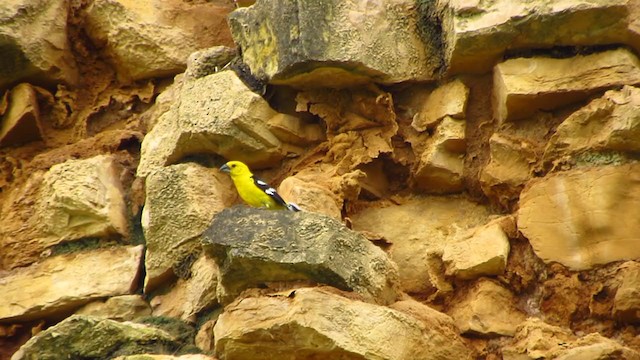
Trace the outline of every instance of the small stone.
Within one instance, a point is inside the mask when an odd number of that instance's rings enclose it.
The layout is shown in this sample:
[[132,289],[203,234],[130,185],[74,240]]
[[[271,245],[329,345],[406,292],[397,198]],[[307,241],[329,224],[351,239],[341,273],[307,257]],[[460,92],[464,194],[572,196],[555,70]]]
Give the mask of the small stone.
[[84,315],[107,318],[118,321],[130,321],[140,317],[151,315],[151,306],[145,301],[141,295],[123,295],[111,297],[104,301],[98,301],[92,302],[84,306],[75,312],[76,315]]
[[622,269],[619,276],[622,279],[615,296],[612,312],[612,316],[616,319],[624,323],[636,323],[640,322],[640,264],[636,262],[627,262],[621,266]]
[[328,187],[325,187],[310,178],[303,175],[298,175],[285,178],[278,188],[278,193],[285,199],[298,205],[305,211],[323,214],[327,215],[339,220],[342,218],[341,209],[338,205],[334,195]]
[[7,101],[7,109],[5,113],[0,105],[0,146],[14,146],[42,139],[42,131],[41,127],[38,101],[35,89],[29,84],[23,83],[14,87],[10,92],[6,93]]
[[411,126],[421,132],[431,128],[438,124],[444,117],[448,116],[457,119],[464,119],[469,93],[469,89],[461,80],[454,80],[435,89],[429,96],[425,102],[414,116]]
[[237,52],[236,48],[224,46],[215,46],[211,48],[197,51],[192,53],[187,60],[187,69],[185,73],[188,76],[194,78],[200,78],[217,72],[223,69],[233,58],[237,56]]
[[298,117],[280,113],[268,120],[267,124],[271,132],[282,141],[293,144],[303,146],[307,146],[327,139],[322,128],[319,124],[314,124],[306,123]]

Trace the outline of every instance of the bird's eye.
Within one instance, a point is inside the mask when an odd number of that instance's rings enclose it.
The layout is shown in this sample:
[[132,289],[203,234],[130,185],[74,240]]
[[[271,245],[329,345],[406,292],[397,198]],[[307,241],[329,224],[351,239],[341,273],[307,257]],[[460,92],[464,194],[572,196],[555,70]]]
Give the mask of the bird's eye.
[[234,164],[230,167],[235,168],[237,166]]

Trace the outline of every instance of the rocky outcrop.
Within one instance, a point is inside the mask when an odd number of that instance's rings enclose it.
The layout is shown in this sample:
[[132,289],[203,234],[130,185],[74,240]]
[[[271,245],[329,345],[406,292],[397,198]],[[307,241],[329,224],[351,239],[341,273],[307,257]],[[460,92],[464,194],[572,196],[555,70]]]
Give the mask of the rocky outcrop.
[[529,240],[537,255],[546,262],[556,261],[575,270],[588,269],[596,265],[627,259],[634,259],[640,256],[636,246],[640,239],[629,224],[636,223],[640,188],[640,166],[635,164],[578,169],[553,174],[541,179],[532,180],[522,194],[518,214],[518,228]]
[[274,359],[322,358],[365,359],[372,358],[393,359],[472,359],[472,354],[455,331],[450,322],[443,321],[442,314],[417,318],[400,311],[381,306],[350,300],[326,290],[304,288],[261,297],[242,298],[228,306],[218,320],[214,330],[216,356],[220,358],[249,359]]
[[320,1],[301,0],[291,1],[258,2],[253,6],[236,10],[229,17],[233,37],[242,49],[243,58],[255,75],[272,83],[293,85],[301,87],[342,87],[372,81],[390,83],[412,80],[432,80],[439,63],[437,57],[437,42],[435,38],[421,36],[420,14],[415,11],[413,0],[400,0],[390,3],[324,0]]
[[106,318],[117,321],[131,321],[135,319],[152,315],[150,304],[145,301],[141,295],[122,295],[120,296],[114,296],[109,298],[104,301],[100,300],[92,302],[84,306],[75,312],[76,315],[83,315]]
[[294,281],[310,281],[356,292],[368,301],[383,304],[394,302],[399,297],[397,268],[384,252],[372,244],[363,236],[346,228],[336,220],[323,215],[304,212],[273,211],[243,207],[234,207],[217,215],[210,227],[204,234],[203,241],[207,254],[214,258],[220,269],[218,292],[221,303],[229,303],[245,289],[258,287],[277,282]]

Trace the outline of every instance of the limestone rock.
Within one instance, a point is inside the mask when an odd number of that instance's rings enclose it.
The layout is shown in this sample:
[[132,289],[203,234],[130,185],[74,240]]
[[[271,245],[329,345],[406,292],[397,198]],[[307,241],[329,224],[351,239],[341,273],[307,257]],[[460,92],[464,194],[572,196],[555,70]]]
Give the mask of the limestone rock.
[[398,270],[385,253],[361,235],[348,229],[336,220],[323,215],[305,212],[273,211],[244,207],[233,207],[218,214],[204,236],[205,251],[215,259],[220,268],[220,275],[218,289],[221,303],[228,303],[246,289],[256,287],[269,282],[308,280],[355,292],[361,295],[368,301],[384,304],[394,302],[398,295]]
[[501,275],[505,270],[510,249],[509,240],[499,221],[492,221],[491,223],[475,229],[469,235],[455,241],[450,241],[446,243],[442,258],[447,269],[446,273],[460,279],[473,279],[485,275]]
[[359,359],[472,359],[472,354],[452,328],[440,323],[438,316],[428,324],[405,313],[385,307],[347,299],[324,290],[303,288],[276,295],[241,299],[226,307],[224,312],[219,318],[214,330],[216,356],[220,358],[247,359],[289,359],[312,358]]
[[232,9],[231,4],[197,3],[188,3],[172,0],[157,4],[150,0],[132,2],[123,0],[95,0],[86,9],[87,34],[95,44],[102,48],[116,70],[120,81],[133,81],[155,77],[165,77],[185,71],[187,58],[194,51],[216,45],[232,45],[230,34],[225,21],[226,16]]
[[518,119],[532,115],[536,110],[551,110],[578,101],[583,100],[595,92],[618,86],[640,84],[640,61],[631,51],[624,49],[618,49],[564,59],[560,59],[540,57],[511,59],[498,64],[494,69],[494,116],[501,121]]
[[210,48],[201,50],[191,53],[187,60],[187,69],[185,73],[187,77],[198,78],[203,77],[215,73],[219,71],[233,59],[237,54],[236,48],[225,46],[215,46]]
[[113,359],[116,360],[217,360],[214,357],[201,354],[197,354],[179,355],[181,356],[173,355],[145,354],[138,354],[140,355],[135,355],[121,356]]
[[549,161],[565,154],[573,154],[586,151],[610,150],[632,152],[640,151],[640,88],[626,86],[619,90],[608,90],[603,97],[595,100],[572,114],[561,123],[549,141],[543,157]]
[[232,204],[235,199],[235,191],[228,176],[215,169],[209,169],[193,163],[186,163],[161,168],[146,178],[146,200],[141,222],[147,244],[145,260],[146,272],[145,291],[149,292],[176,273],[176,269],[181,267],[200,252],[200,244],[199,237],[210,224],[215,214]]
[[0,293],[12,301],[0,303],[0,319],[4,321],[25,321],[68,313],[72,309],[99,298],[129,294],[136,289],[142,257],[143,246],[114,247],[52,257],[30,266],[15,269],[0,278]]
[[490,155],[489,163],[481,170],[480,179],[481,188],[486,195],[496,199],[500,203],[506,205],[515,200],[524,186],[531,177],[532,168],[536,161],[536,154],[532,145],[527,140],[513,137],[507,134],[496,132],[491,137],[489,141]]
[[415,9],[415,3],[411,0],[399,0],[391,2],[371,2],[323,0],[319,2],[314,0],[278,1],[258,2],[251,7],[238,9],[230,15],[229,20],[234,40],[241,47],[244,61],[249,65],[252,73],[273,83],[299,86],[330,87],[343,87],[372,80],[384,83],[393,83],[411,80],[432,80],[439,64],[435,37],[422,37],[419,29],[420,15]]
[[550,354],[550,358],[558,360],[604,359],[610,359],[612,358],[626,360],[633,360],[640,359],[640,352],[624,346],[614,340],[605,337],[597,333],[591,333],[579,339],[572,344],[570,349],[560,348]]
[[0,239],[3,250],[2,254],[3,266],[8,269],[18,266],[26,265],[37,260],[42,252],[57,244],[89,237],[99,237],[113,235],[128,236],[128,216],[120,176],[120,169],[113,155],[100,155],[92,158],[80,160],[71,160],[52,166],[47,173],[35,172],[23,186],[15,189],[3,205],[3,214],[9,214],[1,218]]
[[319,124],[306,123],[298,117],[285,114],[276,114],[275,116],[268,120],[267,124],[271,132],[282,141],[296,145],[305,146],[325,140],[326,137],[322,128]]
[[574,170],[552,174],[540,179],[532,180],[522,192],[518,214],[518,228],[529,241],[537,255],[546,263],[556,261],[575,270],[588,269],[596,265],[627,259],[635,259],[640,257],[640,237],[635,230],[639,221],[636,210],[640,205],[640,164],[624,164]]
[[302,175],[288,177],[282,181],[278,189],[278,193],[285,199],[289,201],[297,204],[302,207],[304,211],[318,213],[327,215],[339,220],[341,219],[341,209],[336,202],[334,196],[328,188],[317,183],[311,178],[306,177]]
[[[39,107],[35,89],[30,85],[26,83],[21,83],[13,88],[10,92],[5,93],[5,99],[0,99],[0,146],[4,146],[19,145],[33,141],[42,139],[42,131],[40,121]],[[6,112],[3,109],[2,102],[6,99],[8,108]]]
[[206,353],[213,353],[214,349],[214,340],[213,335],[214,327],[217,321],[217,319],[206,321],[202,326],[201,325],[195,338],[195,343],[197,347],[201,350]]
[[83,359],[94,360],[111,358],[121,355],[149,352],[160,353],[171,353],[180,347],[175,338],[165,331],[145,325],[128,322],[119,322],[112,320],[80,315],[74,315],[51,327],[39,333],[28,341],[12,356],[11,360],[32,360]]
[[467,102],[469,94],[469,89],[461,80],[454,80],[435,89],[429,96],[425,102],[414,116],[411,126],[418,131],[424,131],[435,126],[441,120],[447,116],[457,119],[464,119],[465,115]]
[[271,165],[283,157],[280,148],[280,142],[268,129],[266,121],[277,114],[262,97],[250,91],[233,71],[224,71],[183,83],[176,101],[170,110],[162,115],[153,129],[146,135],[142,144],[140,164],[137,175],[143,178],[156,169],[176,162],[186,155],[201,153],[214,153],[229,159],[242,161],[251,167]]
[[496,282],[487,278],[480,278],[467,293],[464,293],[462,298],[455,303],[450,310],[450,314],[454,319],[457,326],[462,333],[491,337],[496,336],[514,336],[516,328],[526,318],[525,314],[516,308],[514,304],[517,302],[515,296],[507,289],[503,287]]
[[559,46],[596,45],[600,44],[625,43],[627,39],[627,17],[630,11],[628,2],[624,0],[598,0],[592,1],[578,0],[543,1],[535,2],[524,0],[501,0],[486,2],[475,0],[449,0],[438,2],[441,9],[444,40],[445,62],[449,73],[486,73],[501,59],[506,49],[526,49]]
[[94,301],[84,306],[74,313],[77,315],[84,315],[98,317],[102,317],[118,321],[130,321],[140,317],[151,315],[151,306],[145,301],[141,295],[123,295],[111,297],[103,301]]
[[635,323],[640,322],[640,264],[636,262],[628,262],[621,266],[623,269],[620,274],[621,282],[614,299],[614,306],[612,310],[612,316],[618,320],[627,323]]
[[444,269],[440,260],[447,238],[455,237],[457,233],[487,223],[488,210],[461,197],[450,197],[432,197],[416,198],[400,205],[381,208],[369,208],[355,214],[351,218],[354,230],[365,231],[379,235],[391,243],[390,255],[393,261],[398,265],[401,284],[403,290],[411,294],[431,293],[437,290],[444,292],[451,292],[451,285],[444,281]]
[[446,116],[441,122],[436,129],[433,137],[429,139],[427,146],[421,156],[414,175],[415,186],[420,189],[430,193],[450,193],[459,192],[464,189],[462,181],[464,162],[464,154],[466,150],[465,131],[465,122]]
[[193,264],[190,270],[191,276],[187,279],[178,279],[176,284],[165,294],[155,296],[151,301],[154,316],[168,316],[178,318],[189,321],[195,321],[195,315],[205,309],[213,307],[217,303],[216,294],[216,290],[218,278],[218,268],[213,260],[204,256],[200,256]]
[[68,38],[67,20],[69,13],[68,0],[36,0],[32,1],[16,0],[7,0],[0,3],[0,45],[3,61],[0,67],[0,90],[12,83],[30,78],[37,79],[45,85],[49,85],[61,82],[71,85],[77,84],[78,74]]

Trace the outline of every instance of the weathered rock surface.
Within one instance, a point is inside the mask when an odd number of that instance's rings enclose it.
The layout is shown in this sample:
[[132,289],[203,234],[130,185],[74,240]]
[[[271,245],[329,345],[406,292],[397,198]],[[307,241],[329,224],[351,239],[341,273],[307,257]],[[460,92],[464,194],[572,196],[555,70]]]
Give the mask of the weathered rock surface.
[[112,320],[88,316],[74,315],[40,333],[32,338],[13,355],[12,360],[55,360],[63,358],[74,359],[87,359],[94,360],[112,358],[121,355],[150,352],[157,353],[171,353],[181,346],[173,336],[162,330],[150,326],[128,322],[120,322]]
[[589,151],[616,150],[614,151],[635,152],[640,151],[640,88],[626,86],[619,90],[608,90],[603,97],[595,100],[572,114],[562,123],[558,127],[556,131],[549,141],[543,157],[549,161],[565,155]]
[[305,146],[325,140],[326,136],[322,128],[319,124],[310,123],[306,123],[300,118],[295,116],[284,114],[277,114],[269,120],[267,124],[271,132],[282,141],[296,145]]
[[635,323],[640,322],[640,264],[636,262],[627,262],[621,266],[622,270],[620,272],[620,286],[619,286],[614,299],[614,305],[612,311],[612,316],[616,319],[626,323]]
[[216,356],[221,358],[246,359],[288,359],[311,358],[367,359],[471,359],[472,355],[450,324],[443,323],[441,317],[424,316],[426,321],[386,307],[350,300],[322,289],[304,288],[269,296],[241,299],[226,307],[224,312],[219,318],[214,330]]
[[556,261],[575,270],[588,269],[596,265],[627,259],[635,259],[640,257],[640,237],[635,230],[639,222],[637,211],[640,205],[640,164],[625,164],[573,170],[549,175],[544,178],[533,180],[528,184],[521,196],[518,214],[518,228],[530,242],[536,254],[546,262]]
[[435,71],[439,65],[435,38],[421,36],[419,27],[420,15],[415,9],[414,0],[399,0],[388,3],[378,2],[340,1],[280,0],[267,2],[258,2],[253,6],[236,10],[229,17],[233,37],[242,49],[243,58],[256,76],[267,79],[272,83],[319,87],[342,87],[372,80],[384,83],[392,83],[410,80],[433,80]]
[[216,45],[233,45],[225,19],[232,8],[229,4],[215,3],[186,3],[179,1],[167,1],[160,6],[154,5],[153,0],[148,0],[132,2],[123,0],[95,0],[86,9],[87,33],[93,42],[102,48],[116,70],[121,81],[132,81],[155,77],[171,76],[185,70],[188,56],[194,51]]
[[513,120],[530,116],[538,110],[551,110],[578,101],[583,100],[595,92],[624,85],[640,84],[640,61],[635,54],[625,49],[618,49],[593,54],[562,59],[540,57],[511,59],[498,64],[494,69],[494,116],[501,121]]
[[484,275],[488,276],[493,275],[501,275],[505,270],[510,249],[509,240],[499,221],[510,221],[507,219],[501,219],[475,229],[468,236],[462,236],[459,240],[447,242],[444,249],[442,258],[446,267],[446,274],[455,276],[460,279],[473,279]]
[[400,205],[381,208],[369,208],[355,214],[352,218],[354,230],[365,231],[379,235],[392,244],[390,251],[391,258],[398,265],[402,289],[407,292],[416,294],[431,293],[436,290],[447,292],[451,291],[451,285],[444,281],[444,269],[441,258],[447,239],[470,228],[487,223],[488,212],[486,208],[460,197],[425,197],[412,200]]
[[432,128],[447,116],[457,119],[464,119],[469,93],[469,89],[461,80],[457,79],[436,88],[419,108],[413,118],[411,126],[418,131],[423,131]]
[[100,155],[92,158],[81,160],[71,160],[52,166],[47,173],[35,172],[22,187],[14,189],[7,200],[3,203],[0,233],[0,243],[3,249],[2,256],[2,266],[7,269],[28,264],[38,260],[41,253],[47,249],[64,241],[71,241],[89,237],[96,237],[112,235],[129,235],[126,205],[120,177],[120,168],[112,155]]
[[0,146],[6,146],[19,145],[33,141],[42,139],[42,133],[39,110],[38,101],[34,87],[26,83],[21,83],[6,93],[4,98],[0,99]]
[[514,336],[516,328],[526,318],[525,314],[515,307],[516,301],[515,296],[507,289],[503,287],[496,282],[487,278],[480,278],[463,296],[463,298],[456,302],[448,313],[454,318],[456,326],[460,329],[461,333],[468,334],[491,337],[496,336]]
[[145,301],[141,295],[123,295],[111,297],[103,301],[94,301],[84,306],[74,313],[77,315],[84,315],[98,317],[102,317],[118,321],[130,321],[137,318],[151,315],[152,311],[150,305]]
[[147,354],[142,354],[138,355],[119,356],[113,360],[217,360],[214,357],[201,354],[197,354],[181,355],[180,356],[174,355],[169,355]]
[[606,0],[584,1],[565,0],[549,2],[545,1],[501,0],[486,2],[474,0],[439,1],[443,27],[445,60],[449,73],[460,73],[464,72],[479,73],[488,72],[494,64],[500,60],[506,50],[513,49],[543,48],[557,46],[593,45],[617,43],[625,43],[627,39],[627,17],[630,12],[628,1],[622,0]]
[[187,60],[187,70],[185,74],[187,77],[198,78],[212,74],[219,71],[233,59],[237,54],[237,48],[225,46],[215,46],[210,48],[197,51],[190,54]]
[[200,251],[200,236],[210,224],[216,213],[231,205],[235,201],[236,193],[228,176],[215,169],[209,169],[193,163],[187,163],[164,167],[150,174],[146,180],[146,200],[141,222],[147,244],[145,260],[146,272],[145,291],[150,291],[164,281],[175,275],[177,269],[183,267],[183,263],[195,258]]
[[283,180],[278,188],[278,193],[290,202],[298,204],[303,204],[303,210],[310,212],[325,214],[341,221],[341,209],[336,202],[335,197],[329,189],[312,180],[312,178],[296,175]]
[[136,289],[142,258],[143,246],[114,247],[52,257],[30,266],[15,269],[0,278],[0,293],[9,301],[0,303],[0,319],[4,321],[24,321],[68,313],[75,308],[99,298],[129,294]]
[[368,301],[384,304],[394,302],[398,296],[398,270],[385,253],[359,234],[348,229],[338,221],[324,215],[305,212],[273,211],[244,207],[235,207],[223,211],[216,216],[210,227],[203,235],[205,251],[214,258],[220,269],[218,288],[219,300],[223,303],[229,303],[244,290],[273,282],[308,280],[355,292],[361,295]]
[[176,284],[166,293],[161,295],[155,296],[151,301],[154,316],[168,316],[182,319],[188,321],[195,321],[195,315],[205,309],[210,308],[217,304],[216,291],[218,279],[218,268],[213,260],[204,256],[200,256],[192,265],[190,271],[190,277],[187,279],[178,279]]
[[68,2],[64,0],[39,0],[33,1],[10,0],[3,1],[0,7],[0,47],[3,60],[0,69],[0,89],[12,83],[28,79],[36,79],[46,85],[62,82],[71,85],[77,83],[78,75],[68,38],[68,29],[67,20],[69,12]]
[[145,177],[156,169],[176,162],[183,156],[200,153],[214,153],[229,159],[242,161],[251,167],[271,165],[283,157],[280,148],[280,140],[268,129],[266,121],[277,114],[262,97],[252,92],[237,76],[233,71],[223,71],[214,74],[184,82],[175,103],[169,111],[163,114],[153,129],[146,135],[142,144],[140,164],[138,168],[138,176]]

